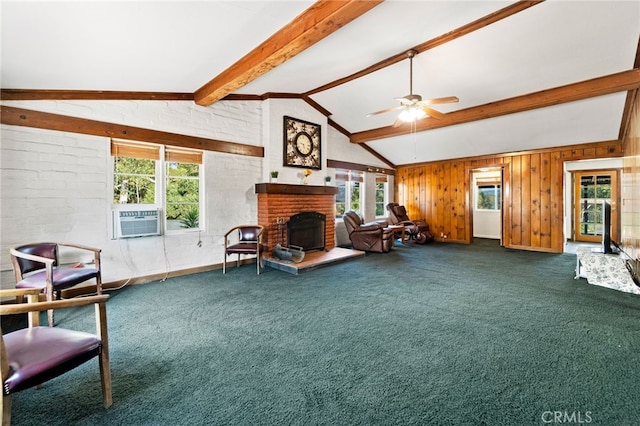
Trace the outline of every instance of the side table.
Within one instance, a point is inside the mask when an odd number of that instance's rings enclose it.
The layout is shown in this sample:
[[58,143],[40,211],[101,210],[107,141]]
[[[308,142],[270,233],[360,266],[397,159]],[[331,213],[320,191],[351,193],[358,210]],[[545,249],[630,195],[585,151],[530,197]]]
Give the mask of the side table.
[[405,242],[406,235],[405,232],[405,226],[403,225],[389,225],[385,228],[391,230],[394,232],[394,236],[395,238],[396,234],[400,234],[402,244],[403,243]]

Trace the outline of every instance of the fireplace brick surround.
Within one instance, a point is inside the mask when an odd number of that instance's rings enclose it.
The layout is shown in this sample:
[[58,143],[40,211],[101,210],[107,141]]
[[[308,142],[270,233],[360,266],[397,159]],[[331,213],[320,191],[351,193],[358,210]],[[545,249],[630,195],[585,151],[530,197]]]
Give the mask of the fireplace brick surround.
[[[288,218],[301,212],[315,211],[326,215],[325,244],[325,249],[330,250],[335,247],[335,195],[338,191],[337,187],[331,186],[293,185],[287,184],[259,183],[254,186],[258,199],[258,223],[265,227],[265,235],[262,240],[266,250],[270,252],[278,242],[286,246],[287,242],[286,225]],[[282,226],[282,242],[278,230],[277,221],[279,217],[285,218],[285,222]]]

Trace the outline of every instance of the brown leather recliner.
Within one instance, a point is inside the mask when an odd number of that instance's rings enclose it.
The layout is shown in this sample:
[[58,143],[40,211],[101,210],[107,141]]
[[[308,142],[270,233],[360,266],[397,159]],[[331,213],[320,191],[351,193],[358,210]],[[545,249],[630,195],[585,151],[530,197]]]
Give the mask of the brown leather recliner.
[[389,252],[393,244],[393,231],[381,224],[376,222],[365,223],[360,215],[354,211],[349,211],[344,214],[343,219],[345,226],[354,249],[373,252],[378,252],[382,253]]
[[409,235],[409,239],[422,244],[433,240],[433,236],[430,232],[429,226],[424,219],[414,220],[410,220],[407,214],[405,207],[396,203],[392,202],[386,205],[386,207],[389,212],[389,220],[392,225],[405,225],[405,232]]

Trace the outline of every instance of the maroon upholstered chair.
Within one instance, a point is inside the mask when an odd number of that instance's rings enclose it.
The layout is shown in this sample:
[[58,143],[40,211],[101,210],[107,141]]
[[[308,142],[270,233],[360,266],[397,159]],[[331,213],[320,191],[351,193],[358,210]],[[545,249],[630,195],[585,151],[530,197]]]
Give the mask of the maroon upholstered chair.
[[[61,298],[61,291],[93,279],[96,281],[96,291],[98,295],[102,294],[102,288],[100,262],[100,249],[69,243],[32,243],[10,249],[11,258],[16,280],[16,288],[37,288],[46,294],[47,301],[52,301]],[[65,267],[59,265],[59,247],[66,247],[91,252],[94,262],[94,267]],[[53,308],[48,313],[49,326],[54,326],[54,319]]]
[[[0,305],[0,315],[19,314],[28,313],[29,327],[8,333],[0,338],[0,368],[2,383],[2,393],[1,408],[3,425],[9,425],[11,418],[11,394],[42,384],[67,372],[95,357],[99,357],[99,362],[104,408],[112,406],[111,380],[108,341],[106,307],[107,295],[94,296],[48,302],[37,302],[40,289],[11,289],[0,291],[0,297],[8,297],[27,296],[29,303],[7,304]],[[75,307],[95,303],[96,327],[97,335],[56,327],[39,327],[39,312],[54,308],[58,309]]]
[[431,235],[429,226],[424,219],[410,220],[407,214],[405,207],[394,202],[388,203],[386,207],[389,212],[389,220],[392,225],[405,225],[405,232],[409,235],[409,239],[419,243],[424,243],[433,240],[433,236]]
[[378,222],[365,223],[360,215],[354,211],[347,211],[343,217],[344,224],[354,249],[366,251],[384,253],[389,252],[393,244],[393,236],[394,232]]
[[261,255],[262,245],[262,236],[264,231],[264,227],[260,225],[241,225],[233,228],[224,235],[224,248],[223,273],[226,273],[226,266],[227,256],[237,254],[237,267],[240,267],[240,255],[256,255],[257,274],[260,274],[261,263],[263,262]]

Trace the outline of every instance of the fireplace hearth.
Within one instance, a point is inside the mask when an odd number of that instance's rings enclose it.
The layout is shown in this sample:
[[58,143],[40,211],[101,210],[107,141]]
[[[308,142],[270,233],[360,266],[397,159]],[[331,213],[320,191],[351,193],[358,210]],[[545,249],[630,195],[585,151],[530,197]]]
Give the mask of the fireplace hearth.
[[287,225],[288,247],[301,247],[303,251],[314,251],[325,250],[325,239],[326,215],[319,212],[301,212],[290,217]]

